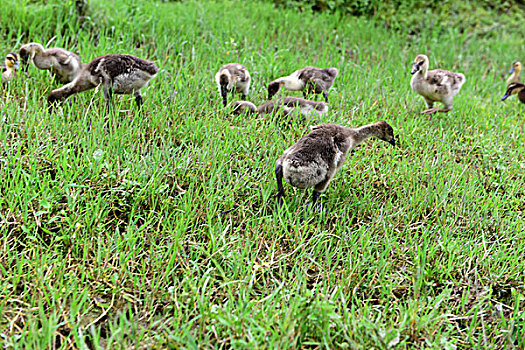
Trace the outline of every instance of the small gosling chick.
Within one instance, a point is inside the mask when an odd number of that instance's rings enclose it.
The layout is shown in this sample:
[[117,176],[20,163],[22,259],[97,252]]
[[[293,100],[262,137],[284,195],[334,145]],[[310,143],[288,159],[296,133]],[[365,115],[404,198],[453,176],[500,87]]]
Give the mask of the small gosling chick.
[[518,94],[518,98],[520,102],[525,103],[525,85],[520,83],[511,83],[508,87],[506,92],[504,96],[502,97],[501,101],[505,100],[512,95],[517,94]]
[[315,205],[321,193],[324,192],[336,173],[342,166],[349,151],[370,137],[376,137],[395,146],[395,138],[392,127],[385,121],[381,121],[354,129],[334,124],[323,124],[311,127],[311,132],[297,141],[294,145],[287,149],[277,161],[275,172],[278,189],[277,197],[279,205],[281,205],[284,192],[282,181],[283,177],[291,186],[303,189],[314,187],[311,204]]
[[513,62],[512,66],[509,72],[509,74],[511,74],[507,80],[507,84],[518,83],[520,82],[520,75],[522,67],[521,63],[518,61],[514,61],[516,62]]
[[16,76],[16,71],[19,67],[19,62],[18,57],[16,53],[11,52],[6,55],[5,60],[5,68],[2,68],[1,82],[4,85],[14,77]]
[[237,92],[242,94],[242,99],[246,100],[249,90],[251,81],[251,77],[246,67],[238,63],[228,63],[220,68],[214,77],[223,101],[223,105],[227,106],[227,92]]
[[151,79],[155,77],[158,71],[158,67],[152,62],[131,55],[109,54],[94,59],[84,68],[74,81],[60,88],[51,91],[48,97],[48,103],[51,107],[58,101],[63,101],[72,95],[81,92],[92,89],[102,84],[103,91],[103,95],[107,103],[107,110],[109,113],[111,99],[113,94],[134,94],[137,105],[140,110],[143,104],[143,100],[140,89],[146,86]]
[[304,98],[307,98],[309,92],[313,92],[316,94],[322,94],[328,104],[328,91],[332,86],[338,74],[338,70],[334,68],[321,69],[316,67],[308,66],[304,68],[296,71],[291,74],[291,75],[279,78],[269,83],[268,88],[268,99],[270,99],[283,87],[288,90],[297,91],[303,91]]
[[[420,113],[431,114],[438,112],[447,112],[453,109],[453,98],[460,90],[466,80],[463,74],[438,69],[429,71],[429,60],[426,55],[420,54],[415,59],[411,73],[413,76],[410,84],[412,89],[424,98],[428,108]],[[444,109],[433,108],[434,102],[440,101],[445,105]]]
[[45,49],[40,43],[29,43],[22,46],[19,51],[19,52],[25,71],[30,61],[33,61],[36,68],[43,70],[49,70],[51,75],[55,77],[60,83],[66,84],[72,82],[80,73],[86,64],[81,62],[79,56],[71,52],[61,48],[53,48]]
[[250,114],[264,115],[281,113],[286,116],[295,110],[299,110],[301,114],[308,116],[313,115],[322,116],[328,112],[328,105],[324,102],[307,100],[302,98],[290,97],[285,97],[276,101],[269,101],[258,107],[256,107],[253,103],[246,101],[237,101],[233,103],[233,114],[241,114],[246,112]]

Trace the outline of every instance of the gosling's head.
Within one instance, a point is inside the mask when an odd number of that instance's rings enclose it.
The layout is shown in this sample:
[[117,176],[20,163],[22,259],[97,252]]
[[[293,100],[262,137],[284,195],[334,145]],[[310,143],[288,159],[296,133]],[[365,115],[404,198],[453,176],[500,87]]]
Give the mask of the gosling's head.
[[18,69],[19,67],[19,61],[18,56],[16,53],[10,52],[12,53],[8,53],[5,58],[5,64],[8,69]]
[[268,99],[271,99],[279,90],[281,86],[281,83],[277,82],[273,81],[275,82],[271,82],[268,86]]
[[516,94],[523,90],[525,87],[525,85],[524,84],[516,83],[513,83],[509,84],[505,94],[501,99],[501,101],[504,101],[505,100],[512,95]]
[[411,74],[414,74],[421,70],[425,71],[428,70],[429,62],[429,58],[425,55],[421,54],[416,57],[412,66]]
[[232,104],[232,114],[234,115],[238,115],[246,113],[248,114],[252,114],[257,112],[257,108],[256,107],[253,103],[246,101],[237,101]]
[[522,65],[521,64],[519,61],[514,61],[512,65],[510,70],[509,73],[510,74],[514,73],[516,71],[517,73],[521,72]]
[[30,59],[33,59],[37,52],[42,52],[44,49],[42,45],[38,43],[29,43],[24,45],[20,48],[19,53],[24,70],[26,70],[28,66]]
[[383,121],[378,121],[380,122],[375,123],[376,128],[376,137],[391,144],[391,145],[395,146],[395,136],[393,130],[393,129],[387,122]]

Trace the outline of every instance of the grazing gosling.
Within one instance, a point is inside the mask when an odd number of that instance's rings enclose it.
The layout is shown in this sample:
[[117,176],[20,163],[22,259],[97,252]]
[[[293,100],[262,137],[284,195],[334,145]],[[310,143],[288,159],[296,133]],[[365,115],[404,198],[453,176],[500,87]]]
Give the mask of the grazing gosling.
[[319,101],[314,101],[293,97],[285,97],[276,101],[269,101],[257,108],[253,103],[246,101],[237,101],[233,103],[233,114],[240,114],[245,113],[261,115],[274,114],[281,113],[286,116],[296,110],[299,110],[301,114],[306,116],[315,115],[322,116],[328,112],[328,107],[326,103]]
[[223,101],[223,105],[227,106],[227,92],[237,92],[242,94],[242,99],[246,100],[249,90],[251,81],[251,77],[246,67],[238,63],[228,63],[220,68],[214,77]]
[[270,99],[284,86],[285,89],[295,91],[303,91],[304,98],[307,98],[309,92],[313,92],[316,94],[322,94],[328,104],[328,91],[334,83],[334,81],[338,74],[338,70],[335,68],[320,69],[315,67],[308,66],[304,68],[296,71],[291,74],[291,75],[279,78],[269,83],[268,88],[268,99]]
[[139,109],[142,107],[143,101],[140,91],[158,72],[158,67],[152,62],[131,55],[109,54],[94,59],[84,68],[74,81],[60,88],[51,91],[48,97],[48,102],[51,107],[56,102],[65,100],[72,95],[81,92],[92,89],[102,84],[103,91],[103,95],[107,103],[107,110],[109,113],[111,99],[113,94],[134,94]]
[[520,83],[511,83],[508,87],[506,92],[504,96],[502,97],[501,101],[507,100],[506,99],[510,96],[516,94],[518,94],[518,99],[523,103],[525,103],[525,85]]
[[[428,109],[421,112],[421,114],[432,114],[436,112],[447,112],[453,109],[453,98],[460,90],[462,86],[466,81],[465,76],[461,73],[456,73],[439,69],[428,71],[429,65],[429,60],[426,55],[420,54],[415,58],[411,72],[413,75],[410,85],[413,90],[423,97],[428,107]],[[433,108],[434,102],[440,101],[445,105],[444,109]]]
[[277,197],[279,205],[281,205],[284,192],[282,181],[283,177],[292,186],[303,189],[314,187],[312,202],[314,206],[321,193],[325,191],[328,185],[336,173],[342,166],[348,152],[362,142],[371,137],[376,137],[395,146],[395,138],[392,127],[384,121],[381,121],[354,129],[334,124],[323,124],[311,127],[311,132],[297,141],[294,145],[287,149],[277,161],[275,172],[278,189]]
[[2,70],[1,81],[3,85],[9,81],[14,77],[16,76],[16,69],[19,68],[19,62],[18,57],[16,53],[11,52],[6,55],[5,60],[5,68],[2,68]]
[[511,75],[507,80],[507,84],[518,83],[520,82],[520,75],[522,67],[521,63],[518,61],[514,61],[516,62],[513,62],[512,66],[509,72]]
[[51,48],[46,50],[40,43],[30,43],[22,46],[19,51],[20,56],[25,70],[26,70],[30,61],[32,61],[37,68],[43,70],[49,70],[51,75],[61,83],[66,84],[72,82],[80,73],[85,66],[85,63],[82,63],[78,55],[61,48]]

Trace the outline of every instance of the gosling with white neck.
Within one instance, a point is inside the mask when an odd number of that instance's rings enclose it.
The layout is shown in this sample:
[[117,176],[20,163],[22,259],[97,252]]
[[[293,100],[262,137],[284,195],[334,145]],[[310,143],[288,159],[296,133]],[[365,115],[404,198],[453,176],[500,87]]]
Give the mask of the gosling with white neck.
[[395,146],[395,138],[392,127],[383,121],[353,129],[335,124],[323,124],[311,127],[311,132],[297,141],[294,145],[287,149],[277,161],[275,172],[278,189],[277,197],[280,206],[284,195],[284,190],[282,182],[283,177],[291,186],[303,189],[314,187],[311,203],[315,205],[321,193],[325,191],[333,177],[342,166],[349,151],[367,139],[374,136]]
[[249,90],[251,81],[251,77],[246,67],[238,63],[228,63],[220,68],[214,77],[223,101],[223,105],[227,106],[227,96],[228,92],[236,92],[242,94],[242,99],[246,100]]
[[103,89],[103,95],[107,103],[107,111],[109,112],[113,93],[118,94],[134,94],[137,105],[140,109],[143,103],[143,99],[140,90],[147,85],[150,80],[155,77],[158,71],[158,67],[152,62],[130,55],[110,54],[95,58],[84,68],[74,81],[58,89],[52,90],[48,97],[48,104],[52,107],[56,102],[65,100],[72,95],[81,92],[89,90],[101,85]]
[[[420,54],[415,59],[411,73],[413,76],[411,80],[411,88],[416,92],[423,97],[427,105],[428,109],[420,113],[424,114],[432,114],[436,112],[448,112],[453,109],[453,98],[460,90],[466,80],[463,74],[438,69],[429,71],[429,60],[427,56]],[[445,109],[433,108],[434,102],[443,102]]]
[[61,48],[53,48],[45,49],[40,43],[30,43],[22,46],[19,51],[19,52],[25,71],[30,61],[32,61],[37,68],[43,70],[49,70],[51,75],[61,83],[66,84],[72,82],[80,73],[86,64],[81,62],[79,56],[71,52]]
[[306,99],[309,93],[322,94],[328,104],[328,91],[332,86],[338,74],[338,70],[334,68],[321,69],[316,67],[309,66],[296,71],[290,75],[276,79],[268,84],[268,99],[270,99],[283,87],[288,90],[295,91],[303,91],[304,98]]

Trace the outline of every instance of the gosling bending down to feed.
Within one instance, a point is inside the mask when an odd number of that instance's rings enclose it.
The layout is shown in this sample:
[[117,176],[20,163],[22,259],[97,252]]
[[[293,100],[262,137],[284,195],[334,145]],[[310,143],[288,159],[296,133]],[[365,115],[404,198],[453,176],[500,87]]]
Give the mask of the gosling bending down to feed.
[[25,71],[31,59],[38,69],[45,70],[49,70],[51,74],[61,83],[66,84],[72,82],[80,73],[86,64],[81,62],[80,57],[71,52],[61,48],[51,48],[46,50],[40,43],[30,43],[22,46],[19,51],[19,52],[23,65]]
[[276,101],[269,101],[258,107],[256,107],[253,103],[246,101],[237,101],[233,103],[233,114],[241,114],[246,112],[250,114],[264,115],[281,113],[285,116],[291,113],[295,110],[299,110],[302,115],[325,115],[328,111],[328,107],[326,103],[319,101],[314,101],[293,97],[285,97]]
[[[415,59],[411,73],[413,76],[411,80],[411,88],[416,92],[423,97],[428,107],[428,109],[420,113],[431,114],[438,112],[447,112],[453,109],[453,98],[460,90],[465,81],[465,76],[461,73],[456,73],[438,69],[434,70],[428,71],[429,65],[429,60],[427,56],[420,54]],[[433,104],[437,101],[441,102],[445,105],[444,109],[433,108]]]
[[328,185],[336,173],[342,166],[349,151],[365,140],[371,137],[376,137],[395,146],[395,138],[392,127],[383,121],[353,129],[335,124],[323,124],[311,127],[312,131],[297,141],[294,145],[287,149],[277,161],[275,172],[278,189],[277,197],[279,205],[281,205],[284,192],[282,181],[283,177],[292,186],[303,189],[314,187],[312,198],[312,205],[316,203],[321,193],[325,191]]
[[63,101],[74,94],[88,90],[96,87],[102,85],[104,97],[107,103],[107,110],[109,111],[113,93],[118,94],[134,94],[136,102],[139,108],[142,108],[143,100],[140,91],[157,73],[158,69],[155,63],[130,55],[110,54],[95,58],[81,72],[74,81],[58,89],[52,90],[48,97],[48,102],[51,107],[58,101]]
[[246,67],[238,63],[230,63],[221,67],[215,76],[216,82],[223,101],[223,105],[227,106],[227,92],[237,92],[242,94],[242,99],[245,100],[248,94],[251,81],[251,77]]
[[313,92],[317,95],[322,93],[327,103],[328,101],[328,91],[334,83],[334,81],[338,74],[338,70],[335,68],[320,69],[315,67],[308,66],[299,70],[298,70],[291,74],[291,75],[279,78],[271,82],[268,86],[268,99],[270,99],[284,86],[285,89],[295,91],[303,91],[304,98],[307,98],[308,92]]
[[1,81],[3,85],[4,84],[11,80],[12,78],[16,76],[16,70],[19,66],[19,62],[18,57],[16,53],[11,52],[6,55],[5,60],[5,67],[2,67]]

